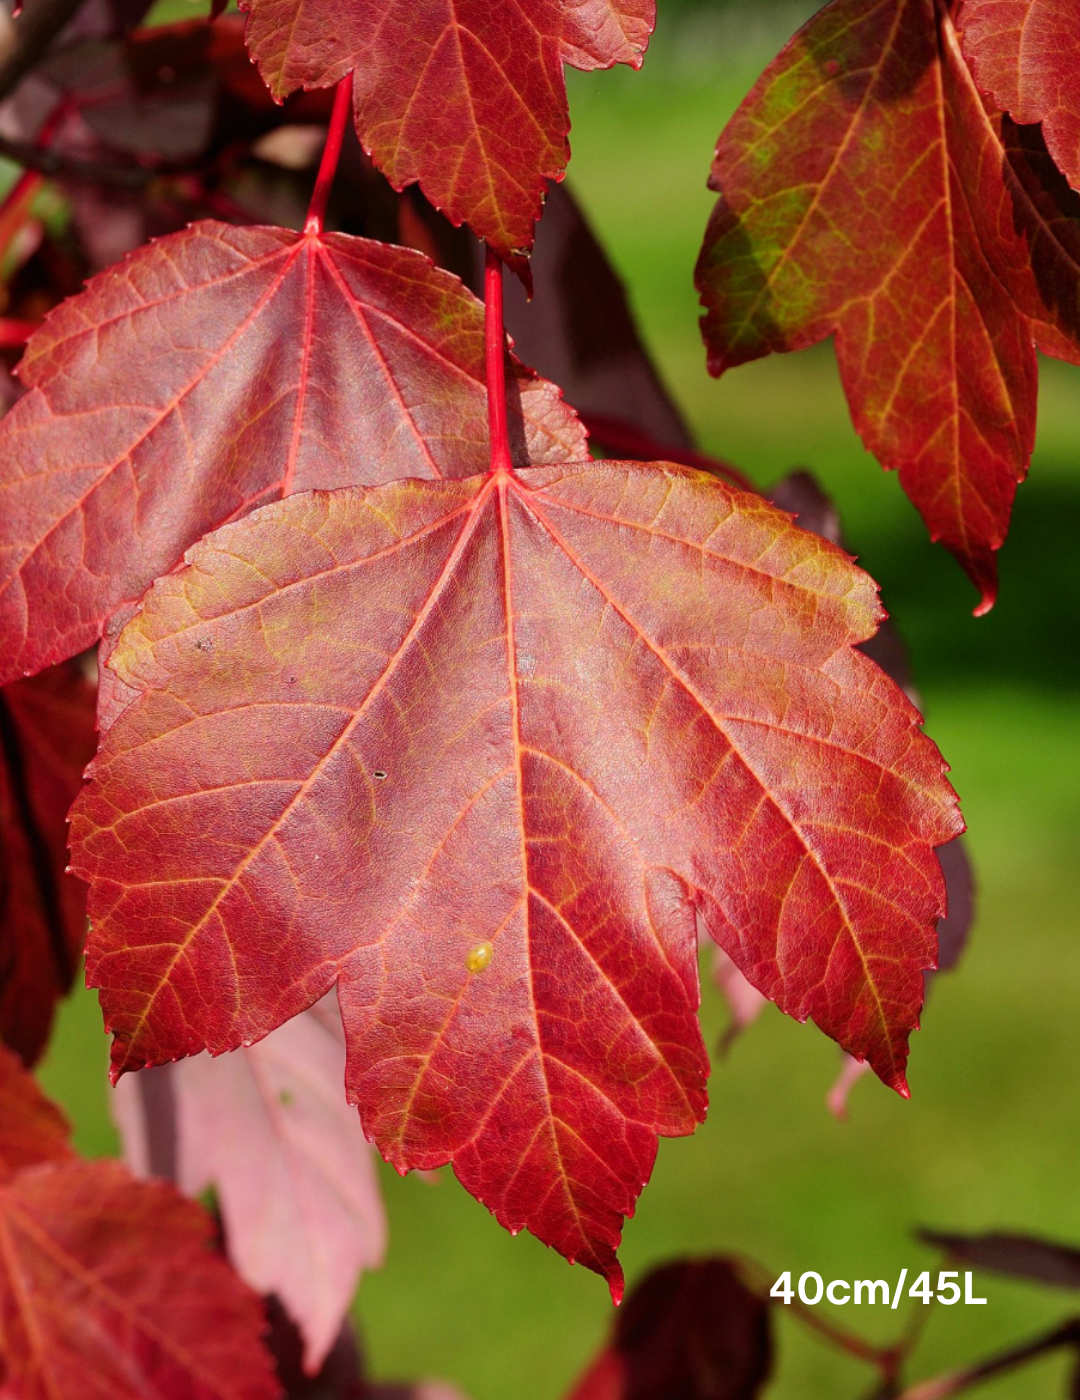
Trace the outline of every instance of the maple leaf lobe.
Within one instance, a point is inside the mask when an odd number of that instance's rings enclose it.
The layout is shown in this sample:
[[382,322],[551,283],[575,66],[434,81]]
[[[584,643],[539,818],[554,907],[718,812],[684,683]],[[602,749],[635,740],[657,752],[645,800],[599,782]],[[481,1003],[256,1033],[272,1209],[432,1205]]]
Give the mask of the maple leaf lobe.
[[655,0],[533,0],[526,6],[511,0],[442,0],[421,6],[399,0],[244,0],[249,50],[273,94],[281,100],[295,89],[330,86],[352,71],[356,128],[363,145],[397,190],[418,181],[429,200],[456,224],[466,223],[506,259],[517,262],[531,247],[548,180],[562,178],[569,156],[569,118],[563,64],[589,70],[625,63],[639,67],[655,21]]

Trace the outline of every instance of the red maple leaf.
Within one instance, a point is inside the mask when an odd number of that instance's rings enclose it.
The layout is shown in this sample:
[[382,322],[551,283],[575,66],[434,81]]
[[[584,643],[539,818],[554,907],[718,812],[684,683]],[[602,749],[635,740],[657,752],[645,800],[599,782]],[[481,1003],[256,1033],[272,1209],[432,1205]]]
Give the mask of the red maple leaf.
[[655,1158],[656,1136],[689,1133],[703,1113],[706,1061],[697,1024],[696,914],[751,980],[792,1016],[813,1019],[903,1092],[907,1034],[916,1022],[943,897],[935,847],[960,827],[940,757],[899,688],[855,649],[881,617],[872,584],[839,549],[795,527],[788,516],[701,473],[664,464],[591,463],[291,497],[217,533],[189,552],[187,566],[157,583],[119,640],[110,664],[138,695],[107,732],[72,823],[76,870],[92,883],[89,979],[100,988],[117,1072],[203,1050],[224,1051],[261,1037],[337,984],[348,1041],[348,1090],[382,1152],[400,1169],[453,1163],[460,1178],[510,1229],[527,1228],[621,1286],[614,1246]]
[[1080,10],[1073,0],[965,0],[957,18],[964,50],[982,89],[1019,124],[1041,124],[1048,149],[1073,187],[1080,189],[1080,88],[1076,79],[1080,66]]
[[210,1246],[214,1223],[206,1211],[161,1183],[138,1183],[118,1163],[77,1161],[68,1146],[66,1125],[10,1052],[0,1050],[0,1333],[3,1337],[3,1393],[19,1400],[51,1400],[59,1396],[93,1400],[274,1400],[281,1394],[260,1338],[264,1318],[259,1298],[242,1284]]
[[995,551],[1004,540],[1017,484],[1027,470],[1034,438],[1037,373],[1033,337],[1052,353],[1075,357],[1079,343],[1076,208],[1065,207],[1033,160],[1016,147],[1015,128],[991,120],[960,51],[954,25],[940,0],[833,0],[791,41],[766,71],[720,139],[711,181],[721,194],[699,263],[698,280],[708,312],[703,323],[714,374],[772,351],[798,350],[834,334],[841,375],[856,426],[866,444],[899,478],[932,533],[957,556],[981,592],[980,612],[991,607],[996,591]]
[[569,158],[569,118],[563,64],[589,70],[625,63],[639,67],[655,20],[655,0],[449,0],[417,5],[411,0],[242,0],[241,8],[249,12],[247,40],[252,56],[274,95],[281,100],[296,89],[330,86],[353,72],[356,129],[363,145],[397,190],[417,181],[431,202],[457,224],[464,222],[508,260],[529,251],[548,180],[561,178]]
[[[56,310],[30,342],[19,372],[29,391],[0,424],[0,631],[6,641],[0,679],[12,679],[95,643],[111,613],[134,600],[205,531],[289,491],[418,476],[463,476],[484,468],[488,452],[482,306],[459,282],[414,252],[344,235],[229,226],[207,221],[141,249]],[[556,388],[517,365],[514,380],[516,460],[540,462],[587,456],[584,431]]]
[[0,826],[4,835],[0,853],[0,1038],[30,1064],[38,1058],[47,1043],[56,1001],[70,989],[82,950],[86,922],[84,885],[67,874],[67,813],[80,788],[83,772],[95,750],[94,691],[75,662],[0,689]]

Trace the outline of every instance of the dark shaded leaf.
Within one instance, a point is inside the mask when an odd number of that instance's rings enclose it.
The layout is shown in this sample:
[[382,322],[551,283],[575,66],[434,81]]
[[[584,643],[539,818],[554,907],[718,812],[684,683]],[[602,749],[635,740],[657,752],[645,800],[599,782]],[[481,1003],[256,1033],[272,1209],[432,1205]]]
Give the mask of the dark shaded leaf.
[[920,1230],[919,1239],[947,1251],[952,1256],[976,1267],[1070,1289],[1080,1288],[1080,1250],[1033,1236],[1000,1232],[972,1235],[926,1230]]
[[29,1064],[39,1058],[48,1040],[56,1002],[69,991],[80,959],[85,931],[85,886],[67,873],[67,813],[82,785],[82,775],[96,748],[94,716],[95,695],[77,663],[69,663],[0,690],[0,900],[0,1037]]
[[569,1400],[752,1400],[762,1394],[771,1374],[773,1353],[769,1305],[745,1287],[734,1264],[719,1258],[669,1264],[653,1271],[631,1293],[617,1319],[612,1343],[572,1392]]

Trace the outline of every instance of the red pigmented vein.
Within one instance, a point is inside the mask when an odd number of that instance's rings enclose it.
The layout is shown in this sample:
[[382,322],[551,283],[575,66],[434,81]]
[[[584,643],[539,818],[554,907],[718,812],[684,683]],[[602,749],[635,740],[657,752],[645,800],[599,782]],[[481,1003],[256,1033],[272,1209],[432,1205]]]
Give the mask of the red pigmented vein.
[[3,1260],[4,1270],[11,1283],[16,1306],[25,1326],[32,1353],[37,1359],[37,1375],[43,1381],[48,1395],[55,1400],[66,1400],[56,1388],[56,1384],[48,1364],[50,1352],[40,1331],[37,1310],[32,1306],[28,1292],[28,1283],[23,1276],[20,1259],[12,1244],[9,1225],[4,1209],[0,1205],[0,1256]]
[[793,729],[770,719],[763,719],[756,717],[732,714],[725,717],[727,722],[750,727],[756,727],[788,736],[804,743],[833,750],[866,766],[881,774],[885,774],[896,779],[909,789],[922,792],[916,779],[903,777],[896,771],[891,763],[832,739],[806,731]]
[[225,895],[236,886],[250,866],[277,835],[299,803],[303,801],[331,759],[347,742],[370,706],[383,690],[410,648],[453,574],[458,560],[480,517],[480,508],[495,483],[489,482],[479,491],[473,510],[465,513],[465,523],[407,633],[346,724],[338,733],[290,800],[265,833],[254,843],[196,923],[191,926],[175,946],[175,952],[160,977],[157,988],[147,997],[143,1009],[126,1038],[128,1045],[134,1044],[149,1016],[158,996],[166,989],[173,971],[192,943],[216,911]]
[[[442,479],[445,475],[439,468],[424,436],[417,425],[368,322],[368,315],[350,289],[331,258],[321,248],[320,253],[331,276],[352,308],[357,321],[382,372],[391,394],[400,408],[403,416],[410,426],[417,445],[420,449],[435,478]],[[384,318],[400,330],[407,331],[427,353],[431,353],[431,347],[420,342],[416,334],[397,319],[382,313]],[[445,364],[449,364],[445,357],[439,356]],[[473,376],[466,376],[475,384]]]
[[[355,307],[359,318],[373,317],[393,327],[403,338],[411,341],[429,358],[437,360],[444,369],[476,387],[483,383],[477,376],[452,359],[439,347],[423,339],[413,326],[396,316],[385,306],[366,306],[356,298],[338,264],[338,259],[348,259],[359,265],[361,277],[366,270],[362,261],[344,249],[338,247],[324,239],[320,246],[320,254],[348,302]],[[435,274],[451,281],[451,275],[436,267],[432,269]],[[445,290],[451,291],[461,287],[459,279],[452,277],[453,287],[448,286]],[[425,283],[417,281],[418,290],[424,291]],[[526,378],[525,384],[536,382]],[[365,325],[366,334],[370,334]]]
[[[626,828],[623,822],[592,785],[580,772],[553,755],[523,743],[522,751],[550,763],[574,779],[607,815],[637,855],[644,875],[647,866],[636,841]],[[647,922],[657,950],[667,968],[681,985],[683,979],[678,970],[672,963],[668,949],[661,939],[650,918]]]
[[888,1041],[888,1025],[880,995],[870,973],[867,957],[860,944],[845,899],[803,832],[799,823],[785,808],[777,795],[770,790],[705,700],[659,644],[648,635],[577,556],[544,513],[537,496],[532,496],[526,505],[572,564],[655,657],[701,711],[744,765],[747,771],[795,836],[831,894],[864,969],[867,985],[875,1000],[881,1025]]
[[[386,1059],[410,1063],[415,1069],[412,1088],[407,1098],[394,1113],[401,1125],[395,1137],[399,1145],[404,1137],[413,1105],[436,1055],[441,1048],[467,993],[468,985],[467,981],[459,993],[449,1000],[445,1016],[427,1050],[421,1055],[398,1055]],[[490,941],[494,944],[516,915],[524,909],[525,900],[517,900],[501,923],[490,935]],[[455,828],[483,793],[513,770],[507,768],[486,784],[480,793],[476,794],[454,824]],[[398,925],[407,910],[415,902],[412,892],[406,904],[385,932],[383,940]],[[434,856],[413,886],[414,893],[426,876],[434,860]],[[510,1074],[511,1079],[521,1065],[532,1053],[531,1049]]]
[[[496,505],[500,535],[503,569],[502,580],[508,681],[511,715],[511,731],[516,779],[518,828],[520,847],[522,889],[531,890],[528,847],[523,798],[523,749],[516,657],[511,554],[508,512],[508,475],[501,473],[489,479],[497,488]],[[535,986],[531,923],[527,902],[523,914],[527,948],[526,955],[528,990],[533,1022],[536,1028],[536,1056],[547,1108],[551,1140],[558,1171],[564,1183],[564,1192],[574,1212],[578,1215],[557,1135],[550,1125],[556,1118],[551,1089],[546,1069],[540,1033],[540,1016]]]
[[[311,708],[332,711],[343,715],[351,712],[346,705],[318,701],[277,699],[263,701],[245,700],[235,705],[225,706],[209,712],[192,710],[190,704],[181,697],[169,692],[169,699],[185,705],[191,712],[189,717],[148,738],[127,752],[134,753],[165,741],[193,725],[222,716],[239,712],[246,713],[261,709]],[[99,756],[92,761],[89,771],[92,777],[100,766],[107,766],[108,761]],[[139,697],[134,697],[117,716],[113,727],[124,719],[128,709]],[[137,681],[115,672],[124,684],[134,687],[140,685]]]
[[140,818],[149,811],[230,791],[270,787],[294,786],[303,780],[283,778],[260,779],[248,778],[214,786],[175,794],[143,803],[137,810],[119,813],[113,821],[99,828],[99,832],[117,831],[123,824]]
[[311,248],[306,246],[306,294],[305,323],[302,335],[292,435],[281,481],[280,494],[285,497],[291,493],[301,444],[303,423],[308,387],[312,349],[314,341],[315,261]]
[[[635,1117],[627,1112],[623,1106],[615,1102],[596,1082],[592,1080],[577,1066],[553,1052],[548,1051],[548,1057],[563,1069],[578,1079],[609,1105],[620,1118],[645,1128],[651,1132],[656,1132],[655,1125],[647,1120]],[[600,1159],[606,1173],[610,1176],[615,1176],[608,1161]],[[698,1116],[683,1093],[684,1100],[691,1112],[692,1118],[696,1121]],[[585,1147],[596,1157],[596,1152],[589,1144],[579,1137]],[[670,1069],[664,1057],[660,1056],[661,1062]],[[570,1131],[574,1131],[564,1120],[560,1120]]]
[[[707,545],[665,532],[652,524],[625,518],[612,514],[593,511],[576,503],[561,498],[551,503],[561,509],[611,525],[640,532],[710,558],[739,571],[762,578],[771,584],[800,595],[811,595],[835,606],[849,599],[854,591],[853,584],[842,594],[828,593],[778,575],[747,560],[741,560],[711,549]],[[816,540],[813,545],[820,553],[822,544],[847,561],[847,556],[835,546],[829,546],[827,541]],[[873,585],[866,575],[866,587],[873,593]],[[859,637],[855,640],[866,640],[875,633],[869,630],[865,637]],[[656,469],[651,463],[646,472],[655,473]]]
[[[77,330],[63,335],[51,341],[47,350],[38,352],[29,359],[31,365],[46,355],[51,357],[57,348],[90,336],[97,337],[103,330],[148,311],[180,301],[194,293],[209,291],[244,277],[279,258],[294,257],[299,248],[294,244],[285,243],[264,254],[246,260],[244,265],[215,278],[195,284],[186,284],[159,297],[140,301],[137,305],[100,320],[96,320]],[[50,381],[65,374],[65,368],[52,368],[44,378]],[[41,388],[43,381],[36,376],[22,380],[28,386]],[[50,329],[50,317],[43,324],[43,329]],[[218,235],[212,241],[222,243],[227,242]],[[230,225],[211,225],[215,227],[232,229]]]

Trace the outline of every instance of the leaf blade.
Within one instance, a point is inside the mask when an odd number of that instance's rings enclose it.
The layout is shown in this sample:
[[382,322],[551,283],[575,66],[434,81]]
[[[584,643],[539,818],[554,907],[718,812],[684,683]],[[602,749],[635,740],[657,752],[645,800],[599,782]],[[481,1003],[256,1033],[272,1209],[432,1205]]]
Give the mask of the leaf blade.
[[698,283],[706,309],[703,325],[713,374],[771,351],[801,349],[832,334],[853,421],[867,446],[887,468],[895,469],[931,533],[954,553],[982,594],[978,612],[989,610],[996,592],[995,552],[1004,540],[1016,487],[1026,473],[1034,439],[1037,372],[1028,310],[1035,284],[1027,241],[1009,222],[1016,181],[1006,183],[1004,150],[966,68],[949,15],[933,0],[884,5],[877,0],[834,0],[794,38],[768,69],[720,139],[711,182],[721,193],[698,265]]
[[[398,1168],[453,1164],[461,1179],[511,1230],[525,1226],[621,1286],[614,1251],[662,1136],[690,1132],[703,1112],[706,1063],[697,1025],[696,905],[730,956],[788,1011],[840,1035],[899,1089],[942,896],[933,850],[958,826],[939,760],[906,699],[851,644],[872,632],[878,613],[873,587],[837,549],[796,529],[783,514],[696,471],[657,464],[566,464],[524,474],[292,497],[196,547],[187,569],[160,581],[123,634],[111,663],[140,694],[111,727],[72,826],[78,869],[94,886],[94,937],[89,966],[114,1033],[116,1070],[258,1037],[337,983],[348,1044],[348,1084],[367,1131]],[[267,922],[292,930],[288,979],[269,1005],[258,983]],[[852,861],[851,805],[825,797],[828,787],[889,794],[854,822],[874,859]],[[202,985],[197,1024],[185,1008]],[[319,627],[300,622],[317,599]]]
[[[57,1395],[78,1393],[90,1400],[144,1400],[182,1393],[196,1400],[276,1400],[280,1393],[260,1339],[261,1303],[208,1248],[212,1222],[205,1212],[160,1183],[135,1183],[118,1163],[73,1161],[26,1171],[0,1192],[0,1308],[3,1314],[7,1386],[28,1400],[52,1400]],[[149,1239],[155,1242],[149,1267],[144,1251]]]

